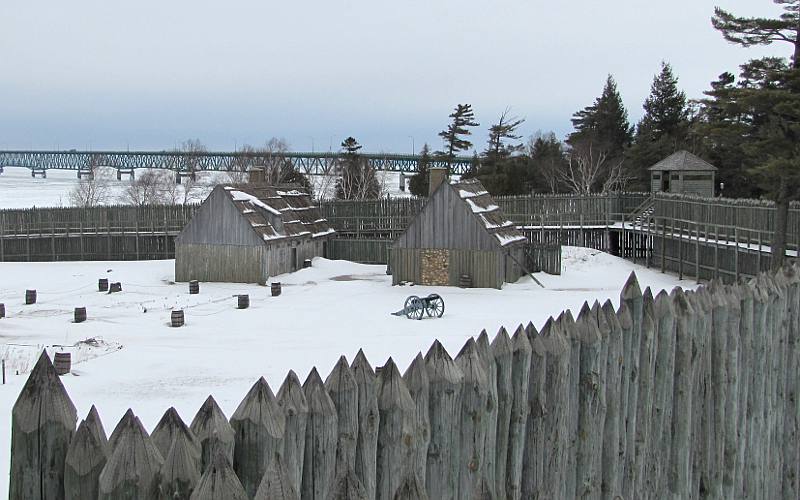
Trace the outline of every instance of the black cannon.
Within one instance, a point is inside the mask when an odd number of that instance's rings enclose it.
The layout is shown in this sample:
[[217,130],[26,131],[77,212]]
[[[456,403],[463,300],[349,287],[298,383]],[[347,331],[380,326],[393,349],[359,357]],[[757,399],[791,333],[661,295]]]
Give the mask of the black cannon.
[[403,309],[392,314],[398,316],[404,315],[409,319],[414,319],[421,320],[426,313],[430,317],[442,317],[445,307],[442,297],[437,294],[431,294],[426,297],[410,296],[406,299],[405,304]]

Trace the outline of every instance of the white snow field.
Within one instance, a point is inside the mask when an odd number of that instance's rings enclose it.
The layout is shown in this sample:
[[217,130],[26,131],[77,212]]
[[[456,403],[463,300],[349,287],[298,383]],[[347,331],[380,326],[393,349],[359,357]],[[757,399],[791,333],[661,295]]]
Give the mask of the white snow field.
[[[70,193],[79,182],[76,171],[51,169],[47,171],[48,178],[32,178],[29,169],[17,167],[6,167],[0,177],[0,209],[15,209],[35,207],[64,207],[71,206]],[[115,169],[102,169],[109,186],[109,195],[105,204],[124,203],[123,194],[130,181],[127,175],[123,175],[123,180],[117,182]],[[380,172],[385,195],[393,197],[410,196],[409,192],[399,190],[399,172]],[[225,173],[203,172],[200,176],[200,181],[208,185],[206,189],[198,192],[199,198],[193,202],[200,202],[210,190],[215,182],[227,182],[228,178]],[[323,176],[312,176],[311,180],[317,194],[332,197],[334,193],[335,185],[334,179]],[[141,175],[142,171],[137,171],[137,175]]]
[[[536,275],[547,287],[542,289],[527,277],[500,290],[392,285],[384,266],[372,266],[315,258],[312,268],[274,278],[283,283],[283,294],[271,298],[269,286],[201,283],[199,295],[189,295],[187,283],[172,283],[175,261],[48,263],[0,263],[0,301],[6,304],[7,318],[0,320],[0,353],[8,356],[8,382],[0,388],[0,498],[7,495],[12,407],[28,375],[13,370],[30,368],[43,346],[68,345],[93,337],[97,346],[85,345],[74,355],[73,372],[62,379],[82,419],[95,403],[108,434],[130,406],[150,431],[167,409],[173,405],[188,424],[208,394],[212,394],[229,417],[254,382],[263,375],[275,392],[291,368],[303,380],[314,365],[325,378],[342,353],[351,361],[361,347],[373,365],[382,365],[391,355],[403,371],[418,351],[426,352],[434,339],[439,339],[454,357],[467,339],[486,328],[492,338],[501,325],[512,331],[519,324],[531,321],[538,327],[567,307],[576,313],[583,302],[610,298],[618,305],[619,293],[630,272],[635,269],[643,288],[650,285],[655,292],[677,286],[691,287],[695,285],[596,251],[581,248],[564,248],[562,276]],[[441,293],[447,305],[443,318],[417,321],[389,315],[401,308],[408,295],[423,295]],[[114,294],[97,293],[98,277],[121,282],[124,291]],[[186,324],[182,329],[168,327],[172,307],[185,308]],[[237,311],[234,294],[249,293],[251,308]],[[72,324],[75,306],[87,306],[88,322]],[[25,289],[38,290],[38,303],[24,306]],[[49,347],[50,356],[60,348]]]

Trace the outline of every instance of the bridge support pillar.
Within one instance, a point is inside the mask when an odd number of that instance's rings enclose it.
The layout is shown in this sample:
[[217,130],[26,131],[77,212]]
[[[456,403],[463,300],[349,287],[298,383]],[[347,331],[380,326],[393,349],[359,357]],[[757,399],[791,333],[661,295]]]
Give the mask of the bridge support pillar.
[[196,172],[194,171],[176,171],[176,183],[181,185],[183,177],[184,178],[189,178],[193,181],[197,180],[196,179]]
[[46,178],[47,176],[47,172],[45,168],[32,168],[31,171],[31,176],[34,178],[38,175],[42,177],[42,178]]
[[128,175],[130,175],[130,179],[131,181],[135,179],[134,169],[132,168],[124,169],[126,168],[117,168],[117,180],[122,180],[122,176],[123,174]]
[[399,189],[404,192],[406,189],[406,177],[405,173],[401,172],[399,175]]
[[89,180],[94,180],[94,171],[90,169],[79,169],[77,173],[77,177],[79,180],[86,176]]
[[1,164],[0,166],[0,173],[1,175],[4,171],[4,168]]

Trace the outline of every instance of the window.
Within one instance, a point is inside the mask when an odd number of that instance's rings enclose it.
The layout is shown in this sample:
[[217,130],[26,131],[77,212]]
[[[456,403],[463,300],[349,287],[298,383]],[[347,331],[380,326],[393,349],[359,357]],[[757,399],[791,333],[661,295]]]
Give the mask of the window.
[[686,175],[684,176],[684,180],[689,181],[711,181],[713,177],[709,174],[694,174],[692,175]]
[[654,179],[652,180],[659,180],[661,179],[661,175],[660,173],[658,174],[653,174],[652,178]]

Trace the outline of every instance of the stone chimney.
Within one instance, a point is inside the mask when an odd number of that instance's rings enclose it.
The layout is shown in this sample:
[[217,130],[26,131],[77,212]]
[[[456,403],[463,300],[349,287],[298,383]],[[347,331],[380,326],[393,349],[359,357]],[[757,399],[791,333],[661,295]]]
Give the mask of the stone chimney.
[[263,184],[266,182],[266,178],[265,171],[264,167],[253,167],[248,170],[248,183],[253,184]]
[[429,196],[431,196],[442,183],[447,182],[447,167],[429,167]]

